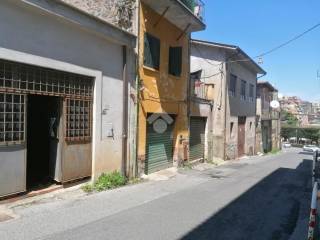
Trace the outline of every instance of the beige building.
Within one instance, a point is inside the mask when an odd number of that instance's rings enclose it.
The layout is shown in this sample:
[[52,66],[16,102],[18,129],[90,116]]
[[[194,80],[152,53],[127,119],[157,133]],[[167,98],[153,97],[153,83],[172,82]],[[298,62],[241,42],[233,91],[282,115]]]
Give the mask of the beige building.
[[274,105],[274,107],[271,107],[271,101],[278,101],[278,90],[272,86],[269,82],[263,81],[258,81],[257,86],[257,111],[256,134],[256,153],[262,152],[266,153],[271,151],[274,149],[280,149],[281,146],[280,141],[280,105],[278,106]]
[[245,53],[239,47],[230,45],[203,41],[199,40],[192,40],[191,49],[191,72],[201,71],[200,81],[206,86],[212,86],[212,95],[214,102],[213,107],[212,128],[210,132],[211,140],[207,142],[212,150],[212,159],[223,159],[225,160],[238,158],[244,155],[251,155],[255,153],[255,133],[256,111],[256,89],[257,75],[261,74],[265,75],[267,73]]

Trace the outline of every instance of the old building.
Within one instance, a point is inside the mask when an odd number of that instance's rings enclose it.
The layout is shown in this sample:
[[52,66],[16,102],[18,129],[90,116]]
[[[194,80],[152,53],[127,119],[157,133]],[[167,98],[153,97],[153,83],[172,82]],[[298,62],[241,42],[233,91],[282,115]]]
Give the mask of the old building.
[[[278,104],[278,90],[272,86],[269,82],[265,81],[258,81],[257,86],[257,112],[256,135],[256,153],[265,153],[269,152],[274,149],[280,149],[281,146],[280,141],[280,104]],[[272,106],[272,101],[276,102]]]
[[190,87],[189,85],[190,92],[189,97],[190,101],[189,105],[190,109],[189,130],[190,134],[189,139],[189,161],[197,161],[205,159],[212,159],[213,155],[212,141],[213,123],[214,91],[214,86],[213,82],[207,81],[202,81],[202,70],[201,70],[191,73],[190,82]]
[[244,52],[239,47],[230,45],[198,40],[192,40],[191,51],[191,72],[201,71],[201,84],[208,86],[212,85],[213,89],[213,100],[214,98],[212,130],[209,137],[213,140],[208,141],[211,145],[212,160],[219,159],[233,159],[238,158],[244,155],[252,155],[255,151],[255,133],[256,111],[256,83],[258,74],[265,74],[265,71],[257,64]]
[[64,183],[86,177],[96,178],[103,172],[121,170],[125,174],[131,166],[130,159],[131,150],[128,146],[135,145],[135,133],[128,123],[135,120],[130,113],[134,111],[134,104],[131,98],[131,90],[135,88],[135,58],[133,48],[137,45],[135,36],[93,16],[87,14],[60,1],[48,1],[31,0],[19,1],[5,0],[0,2],[0,28],[2,36],[0,40],[0,197],[29,190],[36,186],[54,182]]
[[187,93],[189,74],[189,47],[190,33],[205,29],[205,25],[202,20],[201,13],[202,6],[199,1],[180,1],[164,0],[160,1],[142,0],[140,4],[139,47],[139,112],[138,155],[139,173],[149,173],[172,166],[176,162],[187,157],[186,153],[187,149],[189,134],[188,123]]

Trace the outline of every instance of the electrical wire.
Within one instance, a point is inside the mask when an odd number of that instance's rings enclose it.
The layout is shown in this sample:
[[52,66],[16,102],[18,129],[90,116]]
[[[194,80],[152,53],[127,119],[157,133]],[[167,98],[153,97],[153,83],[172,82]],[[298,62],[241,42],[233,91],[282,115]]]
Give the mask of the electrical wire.
[[301,33],[289,40],[275,47],[270,50],[258,55],[255,57],[253,58],[259,58],[265,56],[274,52],[282,48],[299,39],[308,33],[314,30],[319,27],[320,27],[320,23],[318,23],[305,31]]
[[[305,35],[319,27],[320,27],[320,23],[318,23],[301,33],[297,35],[291,39],[269,50],[258,55],[253,58],[254,59],[260,58],[270,54],[284,47],[297,40],[301,38]],[[197,50],[202,58],[203,59],[209,64],[213,66],[218,66],[223,64],[224,63],[229,63],[244,62],[253,61],[250,58],[237,60],[228,60],[219,64],[214,64],[212,63],[204,57],[203,56],[200,50],[197,45],[194,45]],[[209,78],[215,76],[215,75],[211,76],[207,76],[200,78],[202,79]],[[220,72],[216,74],[220,74]]]

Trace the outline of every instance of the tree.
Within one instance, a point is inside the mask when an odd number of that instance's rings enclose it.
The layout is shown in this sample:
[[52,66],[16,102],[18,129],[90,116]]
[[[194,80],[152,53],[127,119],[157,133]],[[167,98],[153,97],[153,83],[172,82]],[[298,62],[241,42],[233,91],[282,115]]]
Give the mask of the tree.
[[291,113],[284,110],[282,110],[281,113],[281,119],[282,121],[286,121],[287,125],[292,126],[297,126],[298,124],[298,118],[294,115]]

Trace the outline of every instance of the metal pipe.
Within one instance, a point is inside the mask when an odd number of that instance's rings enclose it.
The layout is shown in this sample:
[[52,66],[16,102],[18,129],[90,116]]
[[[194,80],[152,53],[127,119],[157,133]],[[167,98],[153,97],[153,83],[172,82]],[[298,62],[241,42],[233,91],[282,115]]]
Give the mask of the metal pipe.
[[128,88],[127,67],[127,48],[125,45],[122,48],[123,62],[123,120],[122,141],[122,172],[123,176],[127,176],[127,150],[128,146],[127,142],[128,138]]

